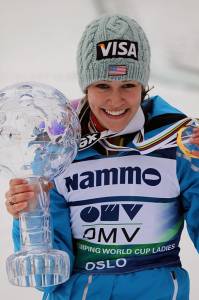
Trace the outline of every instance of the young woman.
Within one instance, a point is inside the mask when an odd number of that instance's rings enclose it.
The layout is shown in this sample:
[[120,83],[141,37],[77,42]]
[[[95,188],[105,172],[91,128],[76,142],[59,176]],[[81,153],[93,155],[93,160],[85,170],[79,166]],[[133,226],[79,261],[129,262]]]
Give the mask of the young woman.
[[[67,251],[71,260],[71,277],[67,282],[58,286],[44,289],[43,299],[54,300],[118,300],[122,299],[131,300],[189,300],[189,274],[181,267],[179,242],[185,219],[189,234],[197,250],[199,250],[199,221],[197,217],[199,213],[199,173],[192,169],[189,161],[184,158],[175,142],[177,129],[187,124],[186,116],[158,96],[145,99],[150,71],[150,48],[146,35],[136,21],[121,15],[108,15],[95,20],[86,27],[79,44],[77,58],[79,82],[85,97],[79,103],[77,109],[81,123],[83,139],[77,157],[66,172],[54,180],[55,187],[51,191],[51,207],[54,247]],[[16,251],[19,247],[18,215],[34,197],[33,188],[23,179],[12,179],[6,197],[6,205],[8,210],[14,217],[13,235]],[[199,133],[196,129],[191,142],[199,144]],[[195,166],[199,167],[198,159]]]

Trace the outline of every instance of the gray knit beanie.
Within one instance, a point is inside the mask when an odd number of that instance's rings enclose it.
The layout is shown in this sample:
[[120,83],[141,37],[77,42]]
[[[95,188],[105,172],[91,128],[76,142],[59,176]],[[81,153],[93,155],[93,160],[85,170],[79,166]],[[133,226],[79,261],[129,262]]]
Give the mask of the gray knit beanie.
[[139,82],[144,86],[148,84],[150,69],[150,48],[148,40],[143,30],[136,21],[126,16],[120,15],[106,15],[90,23],[86,28],[78,45],[77,58],[77,63],[79,83],[83,93],[89,85],[100,80],[135,80]]

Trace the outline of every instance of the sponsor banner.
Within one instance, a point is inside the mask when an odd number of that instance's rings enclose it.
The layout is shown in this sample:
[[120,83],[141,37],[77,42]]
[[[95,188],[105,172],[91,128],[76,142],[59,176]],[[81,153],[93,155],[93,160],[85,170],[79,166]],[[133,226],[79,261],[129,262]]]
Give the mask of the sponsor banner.
[[71,207],[71,223],[74,239],[83,239],[93,243],[115,245],[144,244],[166,242],[174,238],[181,229],[183,222],[177,207],[178,203],[177,199],[175,199],[171,202],[163,203],[152,203],[146,202],[140,203],[124,202],[114,204],[108,203],[107,204],[95,203],[88,205],[84,205]]
[[117,270],[133,268],[138,268],[143,264],[148,265],[146,264],[158,263],[158,260],[163,257],[165,261],[172,261],[178,252],[177,242],[176,240],[170,241],[166,243],[162,243],[139,245],[133,245],[129,246],[123,245],[120,246],[98,245],[84,241],[78,240],[76,244],[77,249],[77,253],[76,268],[80,270],[91,271],[98,271],[117,272]]
[[108,196],[106,195],[117,196],[130,196],[130,195],[142,197],[167,198],[175,197],[179,195],[179,185],[176,173],[176,161],[172,159],[164,159],[156,157],[137,155],[128,155],[130,156],[101,158],[96,160],[89,160],[80,162],[76,162],[70,165],[64,173],[54,180],[59,192],[70,202],[82,200],[92,199],[94,194],[98,196],[98,198]]

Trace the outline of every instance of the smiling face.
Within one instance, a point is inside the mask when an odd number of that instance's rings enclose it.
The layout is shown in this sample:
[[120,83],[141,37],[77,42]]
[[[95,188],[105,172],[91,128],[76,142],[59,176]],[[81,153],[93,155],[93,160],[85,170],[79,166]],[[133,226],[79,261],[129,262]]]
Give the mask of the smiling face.
[[117,132],[123,130],[134,116],[138,110],[141,102],[142,94],[142,88],[141,84],[136,81],[119,81],[115,80],[113,81],[98,81],[94,83],[87,88],[89,105],[91,110],[98,120],[101,125],[105,128]]

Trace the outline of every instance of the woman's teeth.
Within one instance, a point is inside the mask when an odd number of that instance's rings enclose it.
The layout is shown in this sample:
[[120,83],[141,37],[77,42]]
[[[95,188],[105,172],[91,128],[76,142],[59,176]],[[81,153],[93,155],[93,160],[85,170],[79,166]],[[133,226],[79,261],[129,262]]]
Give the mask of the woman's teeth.
[[126,109],[121,110],[117,111],[113,111],[107,110],[105,108],[105,111],[106,113],[114,116],[118,116],[123,114],[126,110]]

